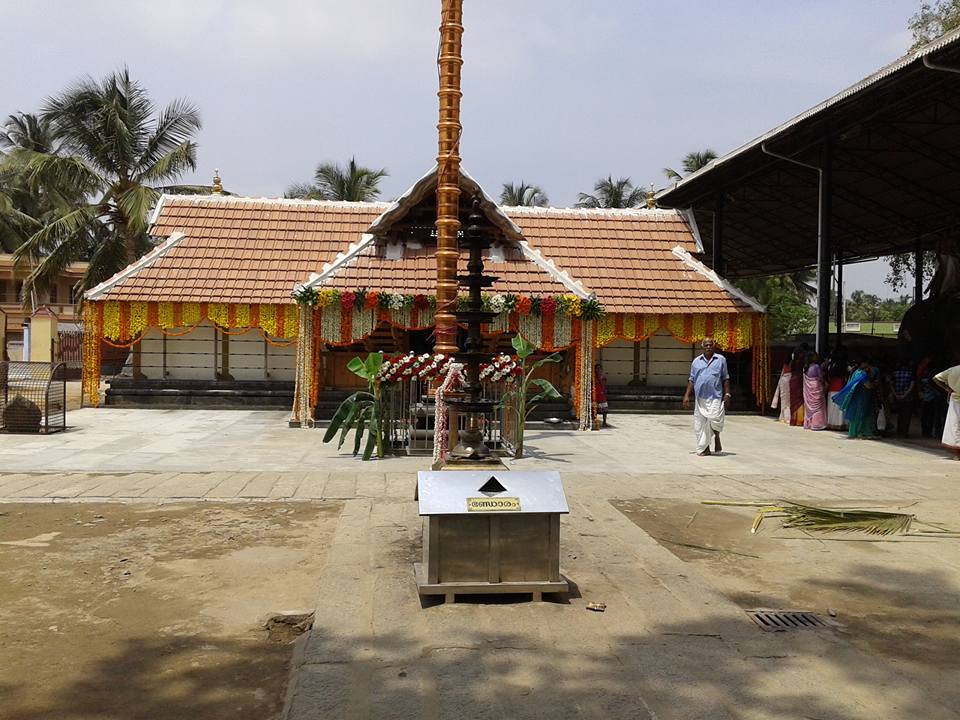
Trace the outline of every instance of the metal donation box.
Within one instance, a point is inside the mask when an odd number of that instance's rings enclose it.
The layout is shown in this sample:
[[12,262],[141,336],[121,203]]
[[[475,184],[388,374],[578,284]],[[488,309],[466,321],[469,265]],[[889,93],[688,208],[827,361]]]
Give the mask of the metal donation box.
[[533,472],[500,471],[493,469],[473,471],[422,471],[418,473],[419,514],[423,517],[423,562],[414,564],[419,595],[442,595],[451,602],[457,594],[505,593],[532,593],[535,601],[544,593],[565,593],[568,589],[567,581],[559,575],[560,515],[570,513],[559,474],[555,471]]

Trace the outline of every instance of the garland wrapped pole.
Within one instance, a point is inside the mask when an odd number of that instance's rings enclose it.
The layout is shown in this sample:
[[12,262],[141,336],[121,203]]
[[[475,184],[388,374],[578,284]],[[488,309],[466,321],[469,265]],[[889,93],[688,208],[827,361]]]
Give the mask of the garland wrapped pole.
[[578,346],[578,366],[577,370],[580,382],[576,384],[578,389],[578,396],[577,400],[579,425],[580,431],[589,431],[594,429],[593,374],[593,350],[594,340],[593,331],[594,321],[585,319],[581,324],[581,333]]
[[87,300],[83,305],[82,313],[84,328],[83,336],[82,373],[82,396],[84,401],[93,407],[98,407],[100,403],[99,392],[101,373],[101,343],[103,335],[102,319],[100,312],[102,308],[100,304]]
[[457,353],[457,323],[453,312],[457,297],[457,284],[459,212],[459,178],[460,166],[459,145],[462,128],[460,120],[462,49],[462,0],[442,0],[442,17],[440,45],[438,59],[439,72],[438,171],[436,232],[437,230],[437,308],[435,316],[436,352],[446,354]]
[[312,399],[315,370],[314,365],[313,330],[314,316],[313,307],[306,303],[299,303],[299,341],[297,345],[294,399],[290,425],[305,428],[312,428],[314,424]]

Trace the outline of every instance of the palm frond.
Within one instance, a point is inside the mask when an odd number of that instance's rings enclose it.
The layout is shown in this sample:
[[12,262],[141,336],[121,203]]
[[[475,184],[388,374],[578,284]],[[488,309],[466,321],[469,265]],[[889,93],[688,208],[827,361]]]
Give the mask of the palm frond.
[[36,190],[46,187],[59,188],[72,188],[77,194],[88,195],[104,188],[108,183],[100,174],[79,157],[66,157],[52,154],[32,153],[25,153],[23,157],[32,188]]
[[751,532],[755,532],[766,517],[784,517],[783,527],[801,529],[820,532],[860,532],[872,535],[882,535],[903,534],[909,531],[916,516],[910,514],[870,510],[829,508],[807,505],[786,501],[780,501],[775,505],[761,507],[758,511]]
[[150,211],[156,203],[159,196],[154,189],[141,185],[134,185],[117,196],[116,201],[118,207],[125,217],[127,226],[133,233],[138,234],[146,230],[148,216]]
[[31,263],[34,258],[42,257],[54,251],[61,243],[78,241],[84,231],[90,231],[91,225],[97,221],[97,209],[93,206],[82,206],[46,225],[36,232],[14,252],[14,260],[17,265],[24,262]]
[[186,170],[196,170],[196,144],[191,141],[186,141],[173,148],[150,164],[142,168],[140,172],[132,178],[135,183],[151,183],[180,177]]
[[188,144],[193,145],[191,139],[202,127],[198,109],[184,99],[179,99],[166,106],[161,112],[153,132],[147,141],[134,170],[134,174],[155,179],[161,176],[150,174],[151,168],[161,163],[164,157]]

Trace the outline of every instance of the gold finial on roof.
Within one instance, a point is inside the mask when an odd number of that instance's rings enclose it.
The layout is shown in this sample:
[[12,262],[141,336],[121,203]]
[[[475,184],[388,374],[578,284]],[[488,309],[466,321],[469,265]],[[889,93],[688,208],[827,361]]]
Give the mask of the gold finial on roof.
[[650,182],[650,188],[648,192],[646,197],[645,204],[648,209],[653,209],[657,207],[655,196],[654,184]]
[[214,172],[211,194],[216,195],[223,195],[223,188],[219,171],[218,167]]

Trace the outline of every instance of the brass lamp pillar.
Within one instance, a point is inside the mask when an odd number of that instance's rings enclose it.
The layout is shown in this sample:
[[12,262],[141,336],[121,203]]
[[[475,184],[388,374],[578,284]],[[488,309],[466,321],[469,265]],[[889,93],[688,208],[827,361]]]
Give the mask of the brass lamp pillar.
[[438,60],[439,70],[439,121],[437,126],[439,140],[436,232],[437,230],[437,307],[435,315],[435,352],[449,354],[457,352],[457,322],[454,313],[457,297],[458,244],[460,187],[459,182],[460,165],[459,144],[462,128],[460,120],[462,49],[462,0],[442,0],[442,22],[440,29],[441,40]]

